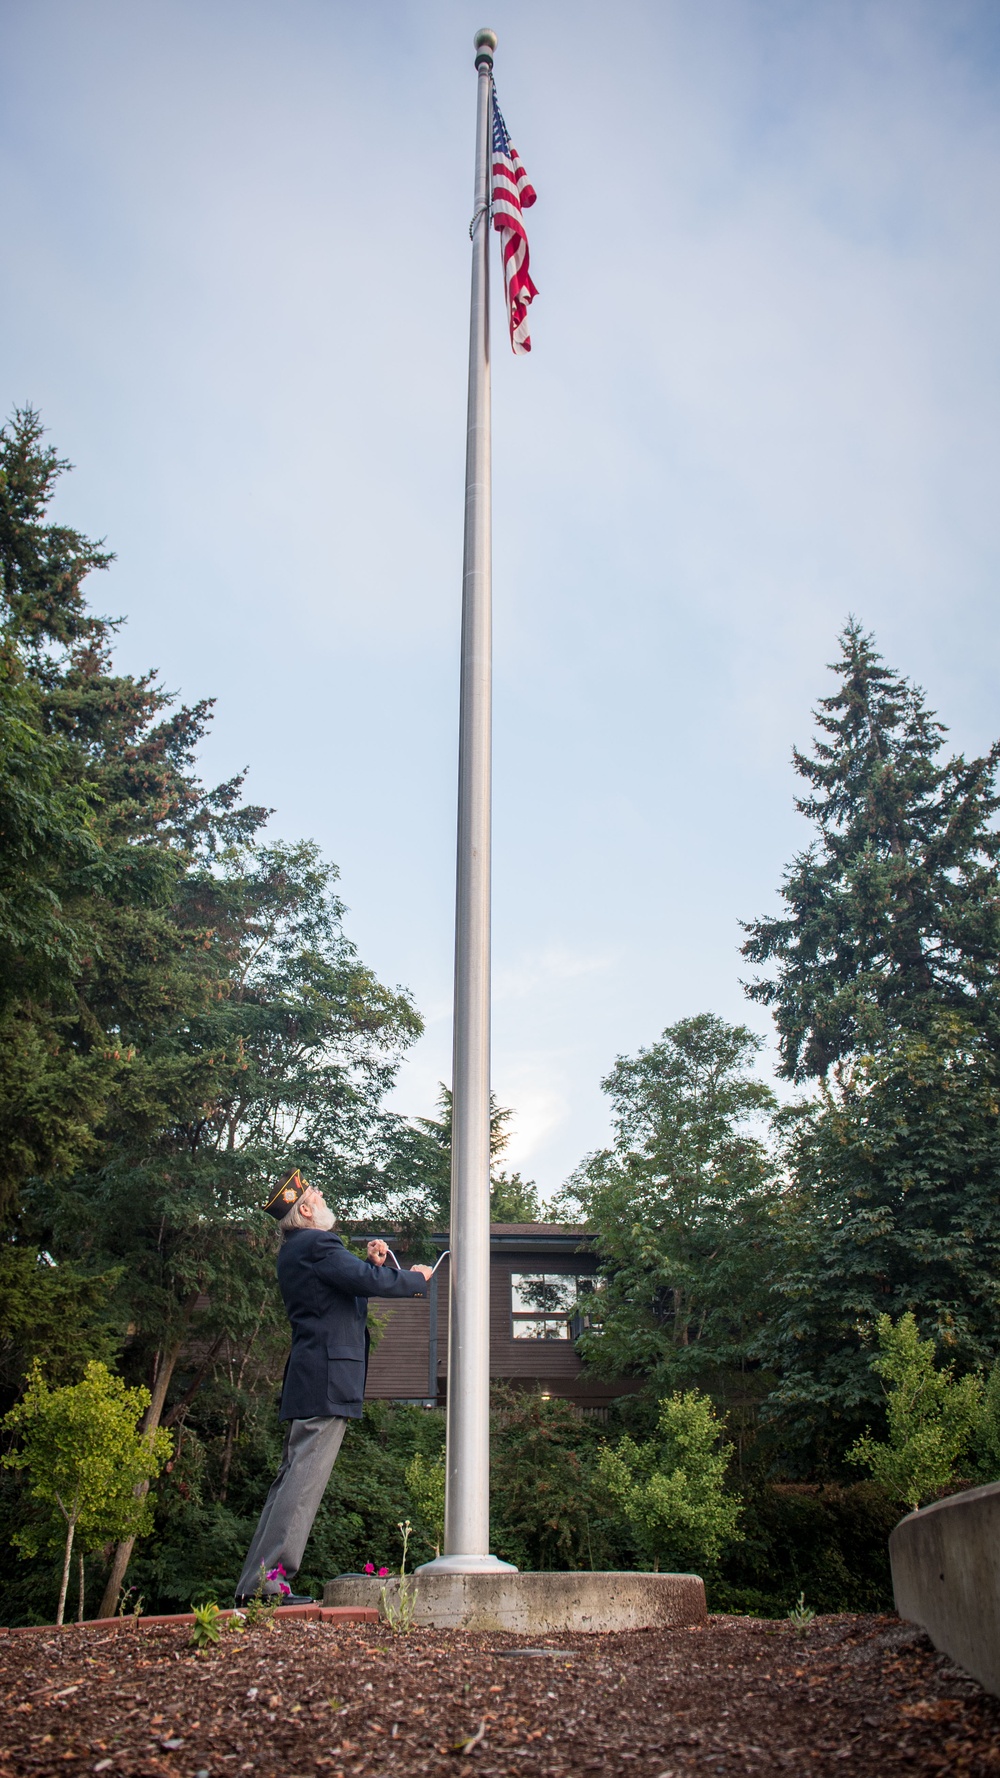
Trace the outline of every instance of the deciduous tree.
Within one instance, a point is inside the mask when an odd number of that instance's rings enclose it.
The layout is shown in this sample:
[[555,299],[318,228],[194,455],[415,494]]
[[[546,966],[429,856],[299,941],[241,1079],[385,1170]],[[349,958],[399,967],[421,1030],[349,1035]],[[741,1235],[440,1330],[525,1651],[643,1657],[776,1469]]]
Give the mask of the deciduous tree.
[[659,1394],[681,1382],[747,1370],[751,1346],[767,1306],[767,1273],[774,1220],[780,1211],[781,1194],[764,1136],[774,1101],[770,1088],[753,1073],[761,1041],[747,1029],[704,1013],[669,1026],[658,1043],[618,1062],[602,1084],[613,1102],[614,1145],[587,1158],[570,1181],[564,1211],[574,1206],[596,1237],[603,1277],[601,1290],[587,1306],[597,1325],[581,1337],[580,1348],[589,1362],[606,1375],[645,1374]]
[[63,1560],[56,1623],[63,1621],[74,1538],[78,1537],[91,1549],[111,1539],[133,1536],[151,1525],[151,1513],[140,1486],[158,1473],[173,1447],[170,1435],[161,1430],[148,1437],[137,1426],[150,1397],[145,1389],[129,1389],[100,1362],[91,1361],[81,1382],[51,1390],[37,1362],[22,1401],[5,1416],[4,1427],[19,1438],[18,1446],[1,1459],[6,1467],[27,1471],[31,1497],[39,1507],[38,1517],[14,1535],[24,1554],[33,1555],[44,1541],[50,1548],[62,1542]]

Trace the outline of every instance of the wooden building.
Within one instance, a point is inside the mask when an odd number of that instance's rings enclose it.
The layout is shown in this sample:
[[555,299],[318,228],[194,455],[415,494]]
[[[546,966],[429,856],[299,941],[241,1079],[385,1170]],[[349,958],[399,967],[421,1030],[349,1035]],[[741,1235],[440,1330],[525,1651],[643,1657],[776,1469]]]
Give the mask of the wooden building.
[[[577,1305],[596,1280],[598,1260],[584,1229],[538,1223],[490,1225],[490,1370],[492,1379],[569,1400],[582,1410],[603,1414],[611,1400],[638,1387],[634,1380],[600,1380],[585,1376],[574,1342],[584,1326]],[[392,1304],[372,1301],[369,1320],[382,1322],[383,1333],[371,1356],[366,1393],[368,1398],[441,1406],[447,1395],[449,1260],[445,1257],[436,1272],[427,1297]],[[440,1253],[446,1251],[447,1236],[434,1237]]]

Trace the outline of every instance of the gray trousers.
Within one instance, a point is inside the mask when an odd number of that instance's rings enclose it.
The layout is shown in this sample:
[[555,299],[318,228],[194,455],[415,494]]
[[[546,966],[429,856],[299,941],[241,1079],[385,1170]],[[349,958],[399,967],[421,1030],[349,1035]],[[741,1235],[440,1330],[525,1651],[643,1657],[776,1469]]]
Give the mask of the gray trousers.
[[[253,1596],[264,1574],[281,1564],[290,1580],[299,1569],[311,1529],[346,1431],[347,1419],[338,1415],[295,1419],[288,1422],[280,1468],[270,1489],[236,1589],[236,1598]],[[269,1594],[280,1591],[276,1583],[265,1583],[264,1591]]]

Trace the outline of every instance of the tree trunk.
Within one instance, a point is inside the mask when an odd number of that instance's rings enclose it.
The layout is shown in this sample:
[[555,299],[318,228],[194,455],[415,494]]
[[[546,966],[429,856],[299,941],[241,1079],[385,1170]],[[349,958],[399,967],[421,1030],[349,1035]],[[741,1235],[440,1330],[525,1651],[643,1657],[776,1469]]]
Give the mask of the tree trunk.
[[221,1333],[214,1342],[185,1395],[173,1407],[163,1422],[164,1426],[169,1428],[182,1419],[193,1402],[223,1342],[225,1336]]
[[[186,1343],[182,1339],[163,1354],[158,1367],[149,1407],[144,1418],[143,1431],[150,1439],[159,1427],[173,1371]],[[110,1570],[98,1614],[102,1618],[115,1616],[122,1586],[135,1541],[133,1536],[116,1544]],[[148,1479],[137,1487],[136,1494],[140,1499],[149,1491]]]
[[77,1618],[78,1624],[82,1624],[84,1620],[85,1594],[85,1569],[84,1554],[82,1548],[78,1551],[79,1577],[79,1594]]
[[221,1503],[225,1503],[227,1497],[228,1483],[234,1448],[235,1437],[238,1429],[238,1409],[235,1405],[230,1412],[220,1476],[220,1484],[218,1499]]
[[68,1526],[60,1591],[57,1612],[56,1623],[60,1628],[63,1624],[75,1527],[75,1518],[71,1517],[68,1521]]

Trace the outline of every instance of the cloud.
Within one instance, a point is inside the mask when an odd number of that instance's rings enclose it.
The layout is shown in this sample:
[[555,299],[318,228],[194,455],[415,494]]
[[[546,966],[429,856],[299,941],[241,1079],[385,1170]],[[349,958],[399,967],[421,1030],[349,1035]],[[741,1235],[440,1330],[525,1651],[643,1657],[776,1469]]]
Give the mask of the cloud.
[[554,944],[539,952],[522,956],[503,963],[493,972],[493,1004],[505,1001],[523,1000],[542,993],[557,984],[576,983],[582,979],[605,974],[615,965],[614,953],[598,955],[572,951]]

